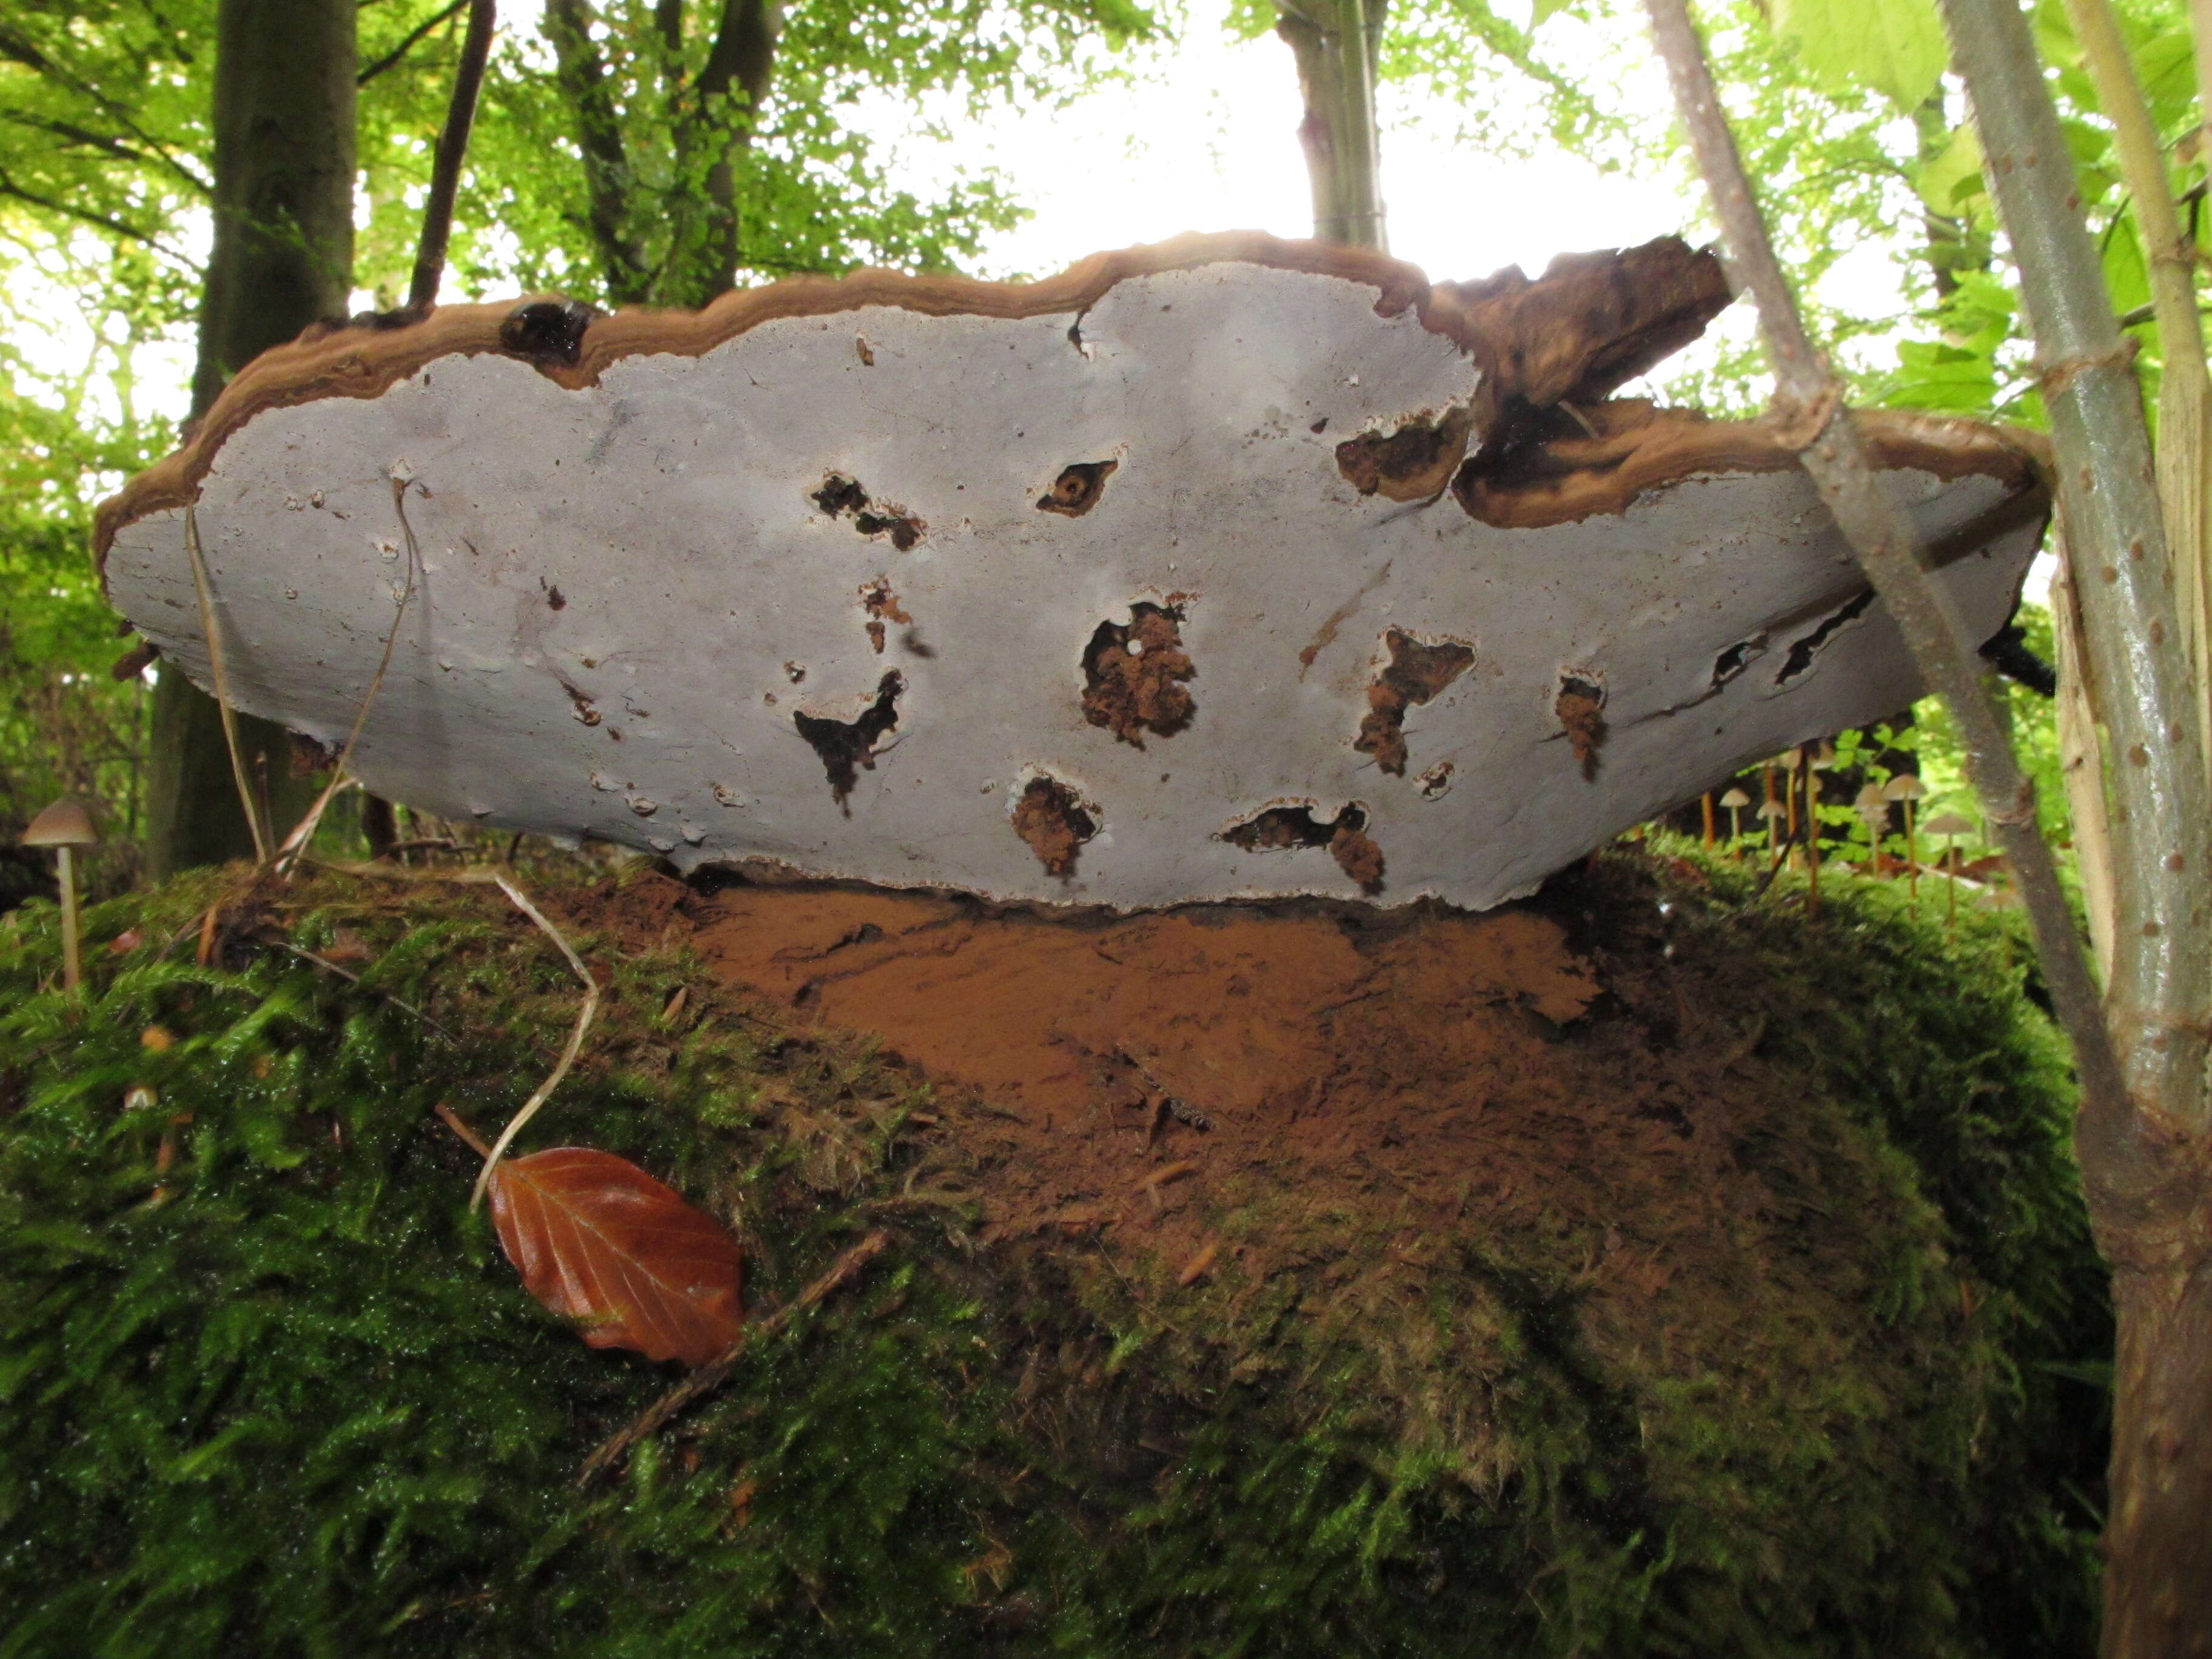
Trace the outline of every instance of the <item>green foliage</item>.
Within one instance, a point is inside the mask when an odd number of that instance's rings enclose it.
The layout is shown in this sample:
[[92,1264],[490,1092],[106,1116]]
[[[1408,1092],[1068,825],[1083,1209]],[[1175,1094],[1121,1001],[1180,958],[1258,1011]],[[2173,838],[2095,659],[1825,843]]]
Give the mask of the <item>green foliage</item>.
[[1775,35],[1796,48],[1808,71],[1824,87],[1840,91],[1867,85],[1884,94],[1900,112],[1911,112],[1934,94],[1949,58],[1942,28],[1930,0],[1778,0],[1772,16]]
[[[966,1110],[843,1038],[792,1036],[715,991],[679,956],[578,929],[607,999],[586,1057],[527,1139],[619,1150],[738,1224],[755,1305],[787,1297],[862,1225],[893,1219],[897,1242],[870,1276],[751,1357],[723,1393],[656,1439],[603,1494],[574,1489],[581,1456],[665,1386],[660,1368],[580,1345],[526,1297],[465,1197],[475,1160],[428,1113],[441,1099],[488,1128],[529,1090],[574,1012],[574,984],[551,947],[485,890],[317,881],[246,901],[208,967],[189,957],[214,878],[94,908],[87,992],[54,991],[53,912],[33,904],[0,927],[0,1656],[398,1655],[1434,1654],[1987,1654],[2087,1652],[2091,1558],[2067,1480],[2095,1468],[2094,1371],[2109,1330],[2063,1146],[2068,1086],[2055,1038],[2019,994],[2019,940],[1979,917],[1955,943],[1890,884],[1832,884],[1817,930],[1788,905],[1735,908],[1748,878],[1727,861],[1658,894],[1645,867],[1616,859],[1557,901],[1605,917],[1601,963],[1625,1010],[1582,1039],[1603,1047],[1676,1006],[1662,974],[1689,973],[1772,1103],[1730,1132],[1759,1268],[1679,1302],[1664,1333],[1589,1291],[1592,1238],[1547,1226],[1465,1231],[1419,1296],[1370,1269],[1402,1224],[1386,1205],[1316,1222],[1311,1267],[1176,1295],[1169,1266],[1113,1267],[1091,1243],[973,1251],[962,1199],[927,1200],[961,1156],[935,1122]],[[356,961],[358,988],[272,946],[279,939]],[[550,893],[556,914],[590,911],[590,894]]]

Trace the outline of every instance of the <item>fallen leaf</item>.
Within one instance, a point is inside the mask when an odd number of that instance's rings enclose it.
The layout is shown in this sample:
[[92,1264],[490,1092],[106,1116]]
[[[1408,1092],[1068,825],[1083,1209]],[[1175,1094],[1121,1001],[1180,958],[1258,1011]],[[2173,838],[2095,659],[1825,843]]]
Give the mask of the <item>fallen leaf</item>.
[[717,1221],[634,1164],[611,1153],[567,1146],[504,1160],[492,1175],[489,1188],[493,1220],[502,1248],[532,1294],[550,1310],[575,1322],[590,1346],[631,1348],[657,1360],[673,1358],[695,1368],[718,1356],[735,1340],[744,1322],[741,1296],[742,1256],[738,1244]]

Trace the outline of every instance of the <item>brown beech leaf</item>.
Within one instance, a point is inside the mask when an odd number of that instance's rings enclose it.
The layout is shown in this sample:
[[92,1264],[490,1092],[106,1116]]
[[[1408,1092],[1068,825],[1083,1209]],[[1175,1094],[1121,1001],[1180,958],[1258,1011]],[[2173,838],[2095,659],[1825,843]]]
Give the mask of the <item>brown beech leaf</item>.
[[676,1358],[694,1368],[718,1356],[736,1339],[744,1322],[741,1297],[742,1254],[737,1241],[714,1218],[631,1163],[603,1151],[563,1146],[502,1161],[491,1176],[489,1193],[494,1224],[503,1249],[532,1295],[554,1313],[576,1322],[582,1339],[592,1346],[635,1349],[656,1360]]

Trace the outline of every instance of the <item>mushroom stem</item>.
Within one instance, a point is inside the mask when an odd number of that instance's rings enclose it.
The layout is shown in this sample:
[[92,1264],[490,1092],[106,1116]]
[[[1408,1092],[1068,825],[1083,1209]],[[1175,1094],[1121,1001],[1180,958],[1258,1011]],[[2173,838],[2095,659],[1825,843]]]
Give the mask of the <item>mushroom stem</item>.
[[57,848],[58,884],[62,911],[64,987],[73,994],[81,983],[81,963],[78,916],[74,883],[72,848],[64,845]]
[[1712,793],[1707,790],[1701,798],[1703,825],[1703,846],[1708,852],[1715,847],[1717,836],[1715,803]]
[[1944,859],[1947,873],[1947,933],[1955,933],[1957,864],[1955,854],[1955,837],[1947,837]]
[[1907,852],[1906,857],[1910,896],[1917,900],[1918,872],[1916,836],[1915,803],[1908,798],[1904,803],[1905,828]]
[[1808,751],[1802,770],[1805,793],[1806,857],[1808,882],[1807,916],[1808,921],[1817,919],[1819,912],[1820,832],[1816,810],[1818,793],[1816,772]]

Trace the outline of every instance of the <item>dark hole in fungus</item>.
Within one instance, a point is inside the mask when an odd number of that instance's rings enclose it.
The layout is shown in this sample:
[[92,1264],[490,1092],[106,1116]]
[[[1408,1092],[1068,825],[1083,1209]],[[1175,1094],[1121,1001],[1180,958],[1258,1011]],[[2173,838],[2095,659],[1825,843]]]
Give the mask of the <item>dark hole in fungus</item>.
[[1096,835],[1097,824],[1095,810],[1084,803],[1073,788],[1055,778],[1041,775],[1028,781],[1012,813],[1012,828],[1035,854],[1048,874],[1064,878],[1072,875],[1081,846]]
[[1144,731],[1165,738],[1184,730],[1194,718],[1195,702],[1184,684],[1197,672],[1180,638],[1181,608],[1137,601],[1130,605],[1130,623],[1101,622],[1085,649],[1080,661],[1086,684],[1081,703],[1088,723],[1112,731],[1117,738],[1142,749]]
[[1778,687],[1786,685],[1808,671],[1820,650],[1837,632],[1863,614],[1875,600],[1875,591],[1870,587],[1863,590],[1832,612],[1813,630],[1793,642],[1774,683]]
[[527,302],[512,310],[501,322],[499,338],[502,349],[542,365],[550,363],[572,367],[580,361],[582,343],[588,325],[604,313],[580,301],[550,299]]
[[798,711],[793,715],[795,728],[822,760],[836,801],[849,817],[848,796],[857,781],[858,769],[873,769],[877,743],[897,725],[896,700],[905,689],[903,677],[895,670],[884,674],[872,703],[849,722]]
[[1076,518],[1088,513],[1101,497],[1105,480],[1118,469],[1118,461],[1108,460],[1071,464],[1062,471],[1049,491],[1034,504],[1040,510]]
[[1368,432],[1339,443],[1334,452],[1340,472],[1364,496],[1379,493],[1394,501],[1426,500],[1443,493],[1464,453],[1473,423],[1466,408],[1454,407],[1441,414],[1419,416],[1388,434]]
[[868,507],[867,493],[856,480],[834,473],[828,477],[820,489],[811,494],[810,497],[824,514],[834,518],[848,512],[856,513]]
[[565,608],[567,601],[561,589],[556,586],[548,586],[546,592],[547,602],[550,608],[556,611]]
[[1331,821],[1318,820],[1310,805],[1272,806],[1221,832],[1218,838],[1251,852],[1327,848],[1340,867],[1370,896],[1382,890],[1385,862],[1379,846],[1364,833],[1370,816],[1364,805],[1356,801],[1346,804]]
[[872,536],[887,532],[895,549],[902,552],[911,550],[918,543],[926,527],[923,522],[909,514],[861,511],[855,517],[855,527],[862,535]]
[[1763,635],[1738,642],[1719,653],[1716,658],[1711,678],[1711,688],[1717,690],[1742,674],[1752,661],[1765,651],[1765,639]]
[[1606,736],[1606,725],[1601,714],[1607,696],[1603,686],[1595,681],[1571,674],[1562,675],[1555,703],[1555,714],[1587,780],[1595,777],[1598,759],[1598,750]]
[[1372,755],[1382,770],[1402,777],[1407,767],[1407,750],[1402,730],[1407,708],[1426,703],[1446,689],[1473,664],[1474,654],[1468,644],[1448,640],[1431,645],[1393,627],[1386,631],[1384,642],[1391,660],[1377,675],[1367,691],[1370,708],[1353,744],[1355,751]]

